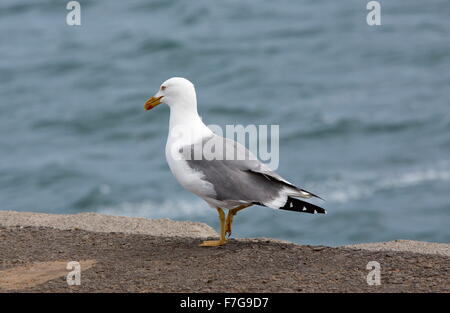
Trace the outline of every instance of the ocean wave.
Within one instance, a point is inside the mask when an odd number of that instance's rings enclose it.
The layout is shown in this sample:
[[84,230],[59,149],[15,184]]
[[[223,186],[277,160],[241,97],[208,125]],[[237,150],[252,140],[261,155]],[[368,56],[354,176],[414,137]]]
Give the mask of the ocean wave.
[[418,186],[425,183],[440,181],[450,181],[450,169],[447,162],[441,162],[443,163],[435,168],[430,168],[416,169],[401,173],[392,173],[388,175],[381,176],[378,174],[366,174],[356,179],[349,178],[345,179],[329,181],[324,183],[325,187],[321,189],[333,190],[327,193],[326,190],[323,193],[327,201],[339,203],[345,203],[369,197],[377,193],[394,189],[406,188]]
[[32,10],[36,9],[39,5],[38,3],[34,3],[28,2],[30,3],[6,3],[0,7],[0,17],[3,16],[10,16],[12,15],[25,13]]
[[163,9],[169,8],[177,4],[177,1],[173,0],[155,0],[153,1],[139,1],[135,4],[131,6],[131,10],[137,12],[146,12],[144,11],[150,12],[155,15],[158,10]]
[[211,210],[205,202],[199,199],[191,200],[183,200],[181,199],[177,200],[167,200],[162,202],[148,201],[138,203],[126,202],[113,206],[107,206],[95,208],[94,211],[98,213],[123,216],[136,217],[161,218],[184,219],[194,217],[205,216]]
[[173,39],[157,38],[150,38],[152,39],[146,40],[137,48],[139,52],[144,54],[163,51],[165,52],[174,50],[178,50],[183,48],[183,44],[182,41]]
[[342,118],[331,122],[320,119],[318,120],[315,126],[302,129],[297,129],[284,136],[283,140],[297,139],[300,137],[306,139],[342,136],[343,135],[357,134],[361,135],[366,134],[380,134],[389,133],[389,134],[397,132],[410,131],[415,129],[419,129],[424,126],[429,125],[430,121],[420,120],[415,119],[393,122],[374,122],[364,121],[354,118]]

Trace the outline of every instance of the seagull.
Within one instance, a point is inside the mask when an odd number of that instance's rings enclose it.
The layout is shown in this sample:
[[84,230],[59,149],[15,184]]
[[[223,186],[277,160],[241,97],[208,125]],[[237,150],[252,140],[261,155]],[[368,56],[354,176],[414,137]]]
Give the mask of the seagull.
[[213,208],[217,210],[220,222],[220,239],[204,241],[199,246],[220,246],[226,243],[232,232],[233,217],[241,210],[254,205],[264,206],[277,209],[316,214],[326,214],[326,210],[313,204],[303,201],[297,198],[305,198],[320,197],[294,185],[269,168],[266,164],[260,162],[252,153],[239,143],[216,134],[204,124],[198,113],[195,87],[189,80],[179,77],[174,77],[163,82],[157,93],[145,102],[144,109],[147,111],[162,103],[168,105],[170,109],[169,132],[165,150],[166,160],[173,175],[184,188],[203,199]]

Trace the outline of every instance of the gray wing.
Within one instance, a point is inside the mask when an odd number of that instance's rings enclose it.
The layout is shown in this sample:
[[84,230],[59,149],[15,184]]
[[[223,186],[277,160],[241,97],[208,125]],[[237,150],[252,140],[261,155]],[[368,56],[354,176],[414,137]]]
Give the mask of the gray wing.
[[204,174],[204,179],[212,184],[216,193],[215,198],[222,201],[229,200],[245,201],[262,204],[270,201],[276,198],[280,195],[280,191],[287,188],[291,190],[291,196],[307,198],[313,197],[314,195],[291,184],[258,160],[251,152],[238,142],[215,135],[206,138],[200,143],[193,145],[183,147],[181,152],[184,154],[189,167]]

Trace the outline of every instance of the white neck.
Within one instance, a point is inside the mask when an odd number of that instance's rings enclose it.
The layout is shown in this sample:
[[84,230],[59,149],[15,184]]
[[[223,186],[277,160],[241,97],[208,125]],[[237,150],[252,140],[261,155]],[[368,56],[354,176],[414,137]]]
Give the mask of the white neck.
[[197,106],[195,98],[193,103],[178,103],[169,106],[170,108],[169,135],[169,141],[172,136],[178,137],[181,133],[185,139],[186,137],[186,143],[190,143],[189,144],[197,142],[201,140],[205,137],[213,134],[211,130],[203,123],[197,111]]

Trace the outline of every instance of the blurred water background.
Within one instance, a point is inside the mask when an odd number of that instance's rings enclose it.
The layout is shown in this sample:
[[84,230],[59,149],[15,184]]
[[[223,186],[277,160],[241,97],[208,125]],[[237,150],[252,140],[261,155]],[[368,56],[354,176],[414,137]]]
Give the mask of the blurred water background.
[[164,149],[168,128],[169,109],[163,105],[145,114],[142,103],[154,94],[162,81],[173,76],[187,77],[196,84],[201,117],[209,124],[280,124],[280,174],[303,187],[324,197],[328,215],[317,216],[253,207],[240,212],[235,220],[234,237],[272,237],[301,243],[335,245],[372,241],[403,239],[450,242],[450,4],[447,0],[382,1],[382,27],[369,27],[366,22],[366,0],[333,1],[181,0],[80,1],[82,26],[66,26],[66,0],[2,0],[0,4],[0,209],[54,213],[96,212],[119,215],[199,221],[218,227],[216,212],[178,185],[166,165]]

